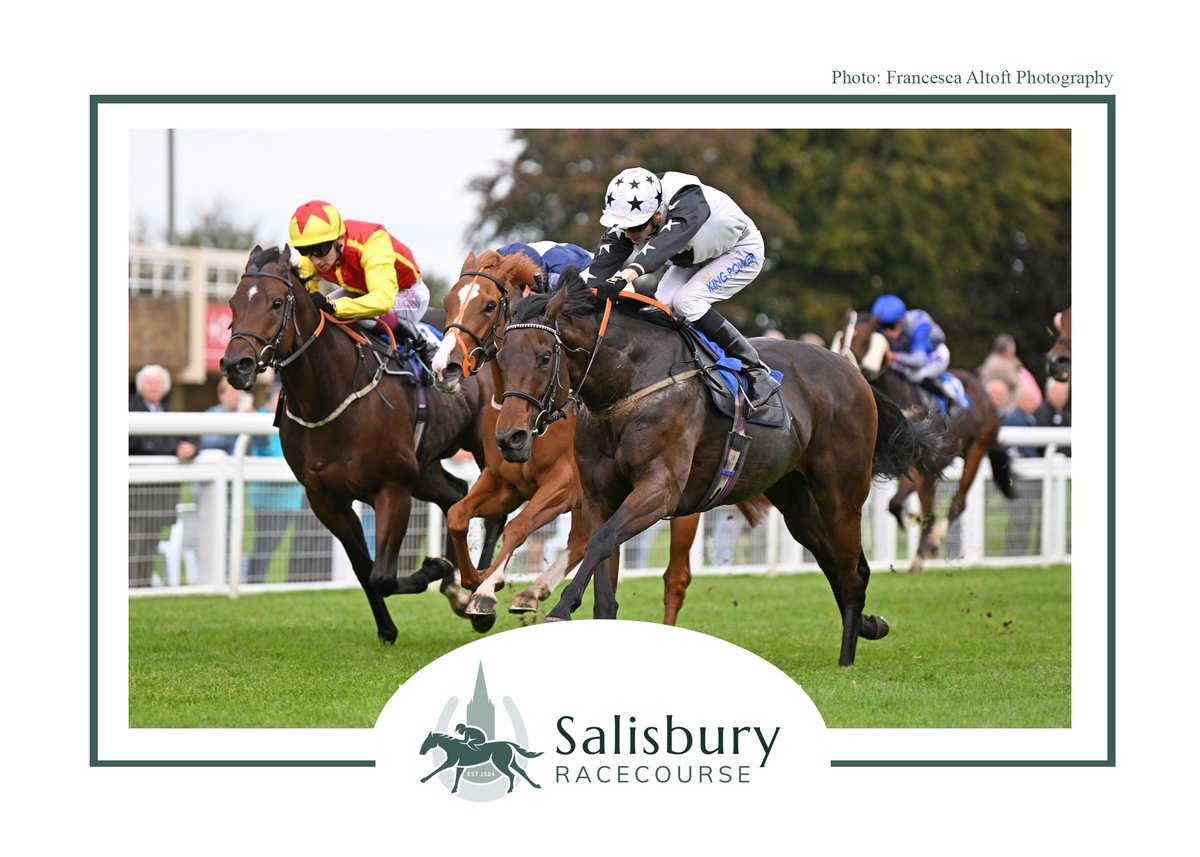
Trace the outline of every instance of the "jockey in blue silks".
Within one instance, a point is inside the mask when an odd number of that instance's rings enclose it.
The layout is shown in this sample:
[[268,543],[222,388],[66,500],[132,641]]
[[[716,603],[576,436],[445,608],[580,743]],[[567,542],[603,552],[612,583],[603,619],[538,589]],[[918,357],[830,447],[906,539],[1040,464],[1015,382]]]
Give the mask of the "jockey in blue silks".
[[887,358],[888,365],[897,370],[913,383],[945,400],[947,404],[947,419],[956,416],[959,408],[967,408],[967,403],[960,398],[959,391],[941,379],[949,371],[950,355],[943,330],[926,311],[919,309],[908,309],[902,299],[892,294],[885,294],[877,298],[870,310],[877,320],[877,329],[887,338],[890,348]]

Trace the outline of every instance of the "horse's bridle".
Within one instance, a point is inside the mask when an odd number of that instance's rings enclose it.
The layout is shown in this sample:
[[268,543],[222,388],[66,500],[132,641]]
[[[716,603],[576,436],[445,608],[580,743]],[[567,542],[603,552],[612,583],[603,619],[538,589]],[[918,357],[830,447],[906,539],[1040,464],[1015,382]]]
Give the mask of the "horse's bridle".
[[463,365],[463,376],[467,377],[476,372],[489,360],[495,357],[501,346],[503,338],[501,328],[510,319],[509,287],[498,278],[481,271],[467,271],[459,277],[482,277],[494,283],[500,291],[501,297],[492,326],[482,339],[470,328],[456,322],[448,323],[444,331],[457,330],[465,332],[477,345],[469,351],[464,347],[465,359]]
[[[578,408],[581,402],[578,396],[578,389],[572,393],[569,389],[567,398],[562,406],[554,409],[554,403],[563,386],[560,380],[562,355],[564,349],[575,352],[588,350],[570,346],[563,342],[560,331],[556,327],[535,323],[509,324],[500,338],[505,338],[513,330],[536,330],[548,333],[554,337],[553,362],[550,381],[545,392],[540,399],[519,390],[505,390],[501,396],[501,404],[511,396],[528,402],[539,409],[533,425],[533,433],[535,437],[541,437],[552,423],[567,416],[567,409],[573,405]],[[592,363],[590,359],[579,387],[582,387]],[[594,358],[595,350],[590,354]]]
[[288,365],[296,359],[315,341],[322,331],[324,318],[311,337],[284,359],[280,360],[278,354],[278,347],[286,331],[288,322],[292,321],[298,338],[303,335],[294,316],[295,299],[294,294],[294,283],[290,278],[263,271],[247,271],[242,273],[240,280],[249,277],[265,277],[285,283],[288,287],[288,293],[280,326],[270,340],[252,331],[234,331],[230,337],[230,342],[239,339],[247,341],[255,349],[255,342],[263,343],[263,349],[257,353],[256,373],[260,374],[268,368],[280,369]]

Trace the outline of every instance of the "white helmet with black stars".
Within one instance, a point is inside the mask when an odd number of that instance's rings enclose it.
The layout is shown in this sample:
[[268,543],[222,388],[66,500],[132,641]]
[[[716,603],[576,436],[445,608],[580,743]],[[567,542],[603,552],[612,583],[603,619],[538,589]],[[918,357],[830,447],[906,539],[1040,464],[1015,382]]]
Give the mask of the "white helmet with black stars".
[[661,183],[656,175],[643,167],[633,167],[623,171],[611,180],[606,191],[604,209],[599,221],[603,226],[625,229],[639,226],[647,222],[663,204]]

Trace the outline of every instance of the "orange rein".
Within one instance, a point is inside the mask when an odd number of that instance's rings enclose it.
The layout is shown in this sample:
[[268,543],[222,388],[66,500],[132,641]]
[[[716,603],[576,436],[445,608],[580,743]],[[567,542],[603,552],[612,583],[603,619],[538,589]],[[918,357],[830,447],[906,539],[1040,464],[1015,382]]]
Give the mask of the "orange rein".
[[[634,291],[621,291],[616,297],[626,300],[633,300],[656,308],[671,316],[671,310],[665,305],[652,298]],[[613,303],[611,299],[606,301],[605,309],[599,331],[600,339],[604,336],[610,316]],[[598,291],[595,287],[590,290],[594,295],[598,296]]]
[[[364,335],[350,326],[358,319],[348,320],[339,319],[323,311],[321,311],[321,321],[313,335],[314,339],[321,334],[327,319],[359,345],[365,344],[367,340]],[[381,323],[380,325],[387,333],[393,353],[398,348],[393,332],[389,326]]]

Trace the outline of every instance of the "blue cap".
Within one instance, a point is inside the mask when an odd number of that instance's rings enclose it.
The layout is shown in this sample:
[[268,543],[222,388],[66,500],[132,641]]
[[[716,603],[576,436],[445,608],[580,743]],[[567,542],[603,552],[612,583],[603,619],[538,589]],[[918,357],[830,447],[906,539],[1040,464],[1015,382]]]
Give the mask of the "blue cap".
[[523,253],[535,263],[539,269],[544,270],[544,266],[543,257],[534,248],[527,244],[523,243],[515,243],[496,249],[501,256],[508,256]]
[[871,313],[879,318],[880,322],[887,324],[892,324],[902,319],[907,311],[905,304],[898,296],[891,294],[885,294],[877,298],[872,306]]

